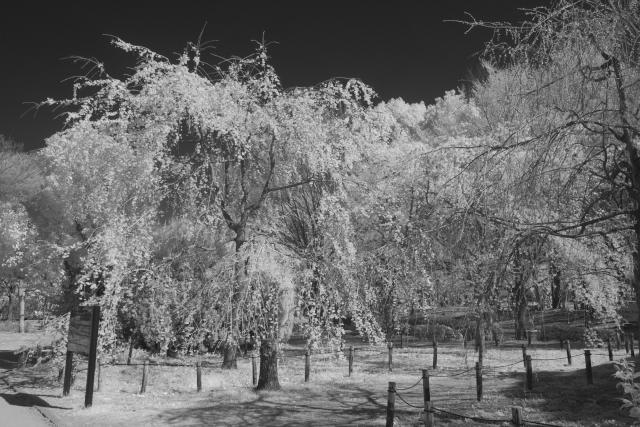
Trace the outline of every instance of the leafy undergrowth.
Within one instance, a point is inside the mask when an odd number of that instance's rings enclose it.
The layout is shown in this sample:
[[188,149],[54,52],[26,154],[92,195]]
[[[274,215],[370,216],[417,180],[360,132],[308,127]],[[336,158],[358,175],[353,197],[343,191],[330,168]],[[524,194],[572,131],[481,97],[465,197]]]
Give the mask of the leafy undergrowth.
[[[49,407],[44,409],[63,425],[248,425],[274,426],[287,425],[384,425],[388,382],[395,381],[399,390],[396,402],[398,425],[419,425],[422,402],[421,369],[432,365],[432,351],[430,346],[394,350],[392,373],[388,369],[388,352],[384,346],[365,350],[363,345],[356,350],[353,376],[347,377],[347,359],[333,355],[312,355],[310,383],[304,383],[304,358],[299,347],[285,346],[279,367],[282,390],[275,392],[254,392],[251,383],[251,361],[247,358],[239,359],[237,370],[225,371],[218,368],[221,361],[218,357],[208,358],[213,367],[203,368],[203,392],[197,393],[195,367],[155,366],[150,367],[146,394],[139,394],[142,366],[102,366],[101,391],[95,393],[93,407],[84,410],[85,371],[79,371],[70,397],[62,398],[57,367],[44,365],[8,373],[7,379],[23,393],[40,397]],[[565,354],[557,344],[531,347],[527,353],[532,356],[535,382],[532,391],[525,391],[521,349],[517,343],[507,343],[505,347],[488,349],[485,360],[482,402],[477,402],[474,366],[477,354],[471,349],[465,350],[459,345],[444,345],[439,348],[437,370],[430,369],[432,400],[436,408],[473,417],[503,420],[511,419],[511,406],[523,406],[525,419],[567,426],[631,425],[634,421],[619,409],[621,395],[612,376],[614,369],[602,350],[594,350],[594,385],[586,385],[583,351],[574,349],[573,366],[566,366]],[[473,420],[438,417],[437,425],[474,425]],[[623,352],[616,352],[617,359],[624,356]],[[408,406],[400,398],[417,407]]]
[[0,331],[0,350],[5,351],[16,351],[23,348],[34,348],[38,345],[43,346],[50,346],[52,343],[53,337],[43,332],[23,333]]

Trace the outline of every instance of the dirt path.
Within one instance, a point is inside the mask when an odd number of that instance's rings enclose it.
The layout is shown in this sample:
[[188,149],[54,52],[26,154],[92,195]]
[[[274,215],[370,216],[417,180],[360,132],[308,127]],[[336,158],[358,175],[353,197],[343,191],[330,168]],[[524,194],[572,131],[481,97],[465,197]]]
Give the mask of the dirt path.
[[[0,416],[2,425],[26,427],[51,427],[54,425],[39,412],[36,408],[38,406],[49,406],[45,401],[36,396],[15,392],[4,380],[0,380]],[[0,370],[0,378],[7,374],[7,370]]]

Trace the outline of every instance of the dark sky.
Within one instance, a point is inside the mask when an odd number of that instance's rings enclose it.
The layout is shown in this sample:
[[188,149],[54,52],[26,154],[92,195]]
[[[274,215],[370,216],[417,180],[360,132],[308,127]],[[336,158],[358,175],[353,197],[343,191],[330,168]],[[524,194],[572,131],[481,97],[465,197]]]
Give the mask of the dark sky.
[[110,46],[104,34],[116,35],[132,43],[144,45],[166,56],[181,51],[187,41],[195,41],[203,25],[207,22],[203,40],[215,40],[215,54],[225,57],[250,54],[253,47],[252,40],[261,39],[264,30],[266,40],[279,42],[270,49],[272,61],[285,86],[297,86],[314,84],[332,77],[358,77],[375,88],[383,99],[400,97],[413,102],[423,100],[428,103],[448,89],[456,88],[475,62],[474,56],[488,36],[487,32],[475,31],[465,36],[465,27],[459,24],[442,22],[446,19],[463,19],[466,11],[478,18],[496,20],[519,20],[523,18],[517,8],[538,6],[550,2],[541,0],[453,0],[390,2],[341,1],[292,2],[278,1],[245,2],[195,1],[183,0],[159,7],[162,2],[47,2],[45,6],[30,1],[2,12],[0,19],[0,132],[23,142],[28,149],[43,146],[45,138],[60,129],[61,123],[50,111],[40,110],[35,117],[26,103],[70,96],[70,83],[63,83],[62,79],[83,73],[78,65],[62,58],[72,55],[95,57],[104,62],[109,73],[123,72],[131,59]]

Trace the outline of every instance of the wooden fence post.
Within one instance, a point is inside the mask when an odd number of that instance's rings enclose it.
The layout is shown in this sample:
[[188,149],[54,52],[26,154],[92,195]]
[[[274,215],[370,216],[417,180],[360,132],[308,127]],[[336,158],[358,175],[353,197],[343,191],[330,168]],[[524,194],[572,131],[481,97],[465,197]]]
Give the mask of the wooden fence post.
[[388,382],[388,398],[386,416],[386,427],[393,427],[394,423],[395,413],[395,404],[396,382]]
[[388,366],[389,372],[392,372],[393,362],[393,355],[392,357],[393,349],[393,344],[394,343],[390,342],[388,344]]
[[202,388],[201,373],[201,363],[202,362],[198,361],[196,363],[196,375],[197,391],[200,392],[201,392]]
[[584,353],[585,357],[586,371],[587,380],[587,384],[593,384],[592,366],[591,363],[591,354],[590,350],[585,350]]
[[67,351],[64,372],[63,396],[68,396],[70,392],[72,376],[73,362],[73,352]]
[[568,365],[572,365],[571,347],[570,340],[566,340],[566,349],[567,359]]
[[432,402],[428,401],[430,402],[425,402],[425,427],[434,427],[435,425],[434,415],[434,411]]
[[148,370],[148,362],[145,360],[143,363],[143,370],[140,394],[144,394],[146,391],[147,382]]
[[524,426],[524,423],[522,413],[522,408],[518,407],[512,407],[512,424],[516,426],[520,427]]
[[310,351],[307,349],[305,352],[305,382],[309,382],[310,368]]
[[430,392],[429,375],[427,369],[422,369],[423,394],[425,423],[425,427],[434,427],[434,417],[433,408],[432,404],[430,400]]
[[433,349],[432,366],[434,370],[437,369],[438,349],[438,345],[437,338],[434,331],[433,339],[432,343]]
[[609,337],[607,340],[607,345],[609,361],[613,361],[613,353],[611,344],[611,340]]
[[477,396],[477,400],[480,402],[482,399],[483,390],[482,383],[482,365],[478,362],[477,361],[475,366],[476,374],[476,380]]
[[348,370],[348,376],[350,377],[353,371],[353,364],[354,354],[354,350],[353,346],[350,346],[349,351],[349,356],[348,361],[349,365]]
[[532,390],[533,386],[533,378],[532,365],[531,356],[527,354],[526,361],[526,382],[527,388],[528,390]]
[[526,369],[527,348],[525,344],[522,344],[522,351],[523,365]]
[[251,352],[252,368],[252,382],[253,386],[256,386],[258,381],[257,374],[257,367],[256,352],[255,350]]
[[422,369],[423,394],[424,398],[424,402],[430,401],[430,378],[427,369]]

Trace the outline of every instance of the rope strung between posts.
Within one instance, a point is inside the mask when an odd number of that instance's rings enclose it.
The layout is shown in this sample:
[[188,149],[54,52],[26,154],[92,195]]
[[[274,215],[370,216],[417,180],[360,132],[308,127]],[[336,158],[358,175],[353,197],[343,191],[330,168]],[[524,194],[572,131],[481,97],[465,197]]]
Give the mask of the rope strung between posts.
[[[196,367],[196,363],[188,364],[178,364],[164,363],[160,363],[149,361],[146,365],[150,367],[155,366],[180,367]],[[104,366],[144,366],[144,363],[120,363],[122,362],[109,363],[105,362],[101,364]],[[201,368],[214,367],[220,366],[218,364],[208,363],[202,363]]]
[[509,419],[492,419],[480,417],[469,416],[448,411],[433,407],[433,410],[437,413],[444,414],[444,415],[461,419],[467,419],[482,423],[500,424],[512,421]]
[[457,374],[445,375],[429,375],[432,377],[454,377],[462,375],[472,371],[475,371],[475,367],[456,373]]
[[486,365],[482,367],[485,369],[487,369],[492,370],[504,368],[522,364],[522,360],[518,360],[518,361],[506,365],[496,366]]
[[409,387],[401,388],[396,387],[396,390],[402,391],[406,391],[412,389],[418,385],[421,384],[422,380],[422,377],[420,377],[417,382],[413,385]]
[[526,424],[529,424],[541,426],[546,427],[563,427],[563,426],[556,424],[552,424],[541,422],[534,421],[528,420],[524,420],[525,425]]
[[398,398],[406,404],[411,407],[422,410],[424,409],[424,407],[418,406],[416,406],[406,401],[396,390],[395,393]]
[[[510,419],[495,419],[473,416],[466,415],[448,411],[438,408],[432,406],[432,411],[443,415],[460,419],[468,419],[477,422],[495,424],[500,424],[513,421]],[[528,420],[523,420],[525,424],[531,424],[544,427],[563,427],[560,425]],[[405,404],[415,409],[424,410],[424,407],[414,405],[409,402],[396,390],[395,395]]]
[[[535,361],[547,361],[562,360],[566,359],[566,356],[561,356],[563,357],[551,358],[533,358],[530,360]],[[573,355],[572,353],[572,357],[576,357]],[[522,363],[522,361],[518,362],[521,363]]]
[[[606,357],[610,356],[608,354],[596,353],[591,353],[591,356],[599,356]],[[612,355],[615,356],[615,355],[616,354]]]

